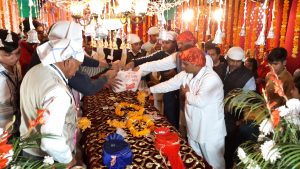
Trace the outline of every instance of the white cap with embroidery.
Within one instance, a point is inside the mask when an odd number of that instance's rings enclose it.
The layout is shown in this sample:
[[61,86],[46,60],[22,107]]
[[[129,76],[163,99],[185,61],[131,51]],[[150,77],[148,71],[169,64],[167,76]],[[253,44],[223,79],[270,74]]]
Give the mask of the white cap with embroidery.
[[164,41],[176,41],[176,39],[178,35],[176,32],[172,31],[166,31],[165,33],[161,35],[160,39]]
[[82,45],[83,45],[82,30],[80,25],[74,22],[66,21],[60,21],[53,25],[53,26],[48,36],[49,40],[49,41],[37,47],[37,52],[41,61],[43,65],[47,65],[59,62],[61,62],[68,59],[72,57],[77,60],[81,62],[83,62],[84,56],[84,51]]
[[240,47],[231,47],[227,52],[226,56],[224,57],[226,58],[228,57],[233,60],[240,60],[245,61],[245,54],[244,50]]
[[155,27],[151,27],[149,28],[147,33],[149,34],[147,35],[152,35],[159,34],[159,28],[154,26]]
[[129,44],[133,44],[136,43],[141,42],[141,41],[140,37],[135,34],[128,34],[127,37],[127,41]]

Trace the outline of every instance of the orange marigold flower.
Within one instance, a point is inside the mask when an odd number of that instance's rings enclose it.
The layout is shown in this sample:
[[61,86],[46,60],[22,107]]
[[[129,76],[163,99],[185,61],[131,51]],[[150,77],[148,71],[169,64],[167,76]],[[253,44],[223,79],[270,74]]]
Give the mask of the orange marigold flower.
[[145,105],[145,101],[148,94],[147,93],[142,91],[138,91],[137,95],[137,99],[138,101],[141,105]]
[[78,129],[79,128],[84,132],[86,129],[91,127],[91,121],[86,117],[82,117],[78,122],[77,127],[78,125]]

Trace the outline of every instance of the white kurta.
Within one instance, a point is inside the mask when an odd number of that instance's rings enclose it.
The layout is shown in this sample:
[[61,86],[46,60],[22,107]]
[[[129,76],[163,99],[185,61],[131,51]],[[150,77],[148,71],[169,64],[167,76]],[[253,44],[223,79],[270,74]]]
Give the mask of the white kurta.
[[[141,65],[139,65],[140,70],[141,70],[143,75],[145,75],[150,72],[155,72],[164,71],[176,68],[177,67],[176,62],[176,57],[178,52],[174,52],[174,53],[160,60],[149,62],[145,63]],[[210,56],[208,55],[205,56],[206,60],[206,66],[213,68],[213,62]]]
[[224,142],[226,134],[226,130],[224,116],[223,97],[224,95],[222,82],[218,75],[214,72],[212,68],[205,65],[194,78],[192,74],[186,73],[184,70],[171,79],[167,81],[150,88],[151,93],[157,93],[166,92],[179,89],[182,86],[188,85],[190,91],[186,93],[185,111],[185,115],[187,127],[187,133],[190,145],[197,154],[205,158],[212,167],[216,169],[225,169],[224,152]]
[[189,85],[190,92],[186,92],[185,115],[186,121],[187,123],[188,137],[192,139],[197,142],[202,143],[207,142],[211,139],[225,138],[226,134],[226,130],[224,118],[223,95],[223,85],[221,80],[217,74],[208,66],[202,68],[198,74],[194,78],[192,74],[186,73],[184,70],[171,79],[165,82],[159,84],[150,88],[151,93],[163,93],[179,89],[183,85]]

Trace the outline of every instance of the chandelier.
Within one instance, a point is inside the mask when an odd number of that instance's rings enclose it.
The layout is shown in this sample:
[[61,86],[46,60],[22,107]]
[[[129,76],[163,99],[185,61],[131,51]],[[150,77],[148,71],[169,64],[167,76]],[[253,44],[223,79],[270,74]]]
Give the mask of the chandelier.
[[[185,2],[189,2],[189,0],[48,0],[54,3],[59,7],[66,8],[70,11],[72,15],[77,21],[81,20],[81,24],[89,24],[91,20],[97,17],[101,19],[119,18],[122,24],[127,24],[129,20],[133,23],[137,24],[143,22],[145,15],[150,16],[157,15],[157,16],[161,15],[165,11],[178,6]],[[86,11],[90,11],[85,14],[83,13]]]
[[[189,0],[47,0],[55,4],[59,7],[70,11],[71,15],[76,22],[83,26],[86,36],[91,36],[96,42],[98,47],[111,48],[115,48],[116,37],[122,38],[123,43],[126,36],[124,31],[124,26],[127,25],[127,31],[126,33],[130,33],[130,24],[138,24],[144,21],[145,16],[150,16],[157,15],[158,17],[163,15],[165,11],[180,5],[185,2],[189,2]],[[129,44],[122,44],[123,48]],[[164,23],[163,21],[158,23]],[[160,25],[156,26],[164,27]]]
[[74,1],[70,2],[69,6],[71,14],[75,21],[79,23],[84,26],[89,25],[93,20],[97,20],[97,23],[103,23],[115,21],[119,20],[120,23],[115,24],[117,25],[129,23],[129,19],[133,23],[137,24],[142,22],[147,12],[149,0],[90,0],[88,1]]

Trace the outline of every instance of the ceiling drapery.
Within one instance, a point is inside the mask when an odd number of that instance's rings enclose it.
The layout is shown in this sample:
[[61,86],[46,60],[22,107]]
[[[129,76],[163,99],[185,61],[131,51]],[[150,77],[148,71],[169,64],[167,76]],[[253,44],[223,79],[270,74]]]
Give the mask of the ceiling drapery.
[[[281,46],[286,48],[289,54],[288,63],[294,63],[287,66],[292,71],[300,66],[299,53],[300,7],[300,0],[268,0],[266,13],[266,23],[265,36],[266,38],[273,24],[274,39],[265,39],[265,46],[254,45],[263,27],[262,21],[263,17],[263,1],[257,1],[247,0],[247,5],[245,9],[245,0],[224,0],[223,10],[223,14],[221,22],[221,29],[223,33],[223,37],[221,47],[223,52],[227,50],[231,46],[238,45],[244,48],[250,56],[261,59],[264,50],[269,50],[274,47]],[[218,1],[214,0],[191,0],[171,10],[176,11],[176,15],[164,12],[169,28],[175,28],[181,31],[188,29],[197,37],[199,46],[201,46],[201,43],[209,40],[213,40],[217,29],[217,21],[213,18],[213,14],[219,7]],[[7,28],[9,23],[11,31],[19,32],[18,27],[22,17],[29,16],[28,0],[0,0],[0,10],[3,11],[0,15],[0,28]],[[70,12],[63,8],[59,8],[56,4],[43,0],[32,0],[36,6],[32,8],[32,16],[37,17],[48,26],[59,20],[72,20]],[[157,16],[147,17],[143,23],[135,24],[130,25],[131,32],[139,35],[145,42],[147,39],[147,28],[158,24]],[[192,21],[183,23],[182,14],[189,8],[195,12]],[[245,22],[245,36],[240,36],[244,20]],[[211,13],[209,13],[209,6],[208,2],[211,2]],[[272,13],[276,16],[272,22]],[[209,28],[210,36],[207,35],[208,26]],[[208,25],[209,15],[212,17]],[[245,18],[243,13],[246,8]],[[38,11],[37,5],[41,8]],[[9,19],[4,20],[8,15]],[[123,28],[126,32],[127,27]],[[8,13],[3,12],[8,10]],[[271,10],[275,7],[274,11]],[[15,10],[17,8],[20,10]]]

